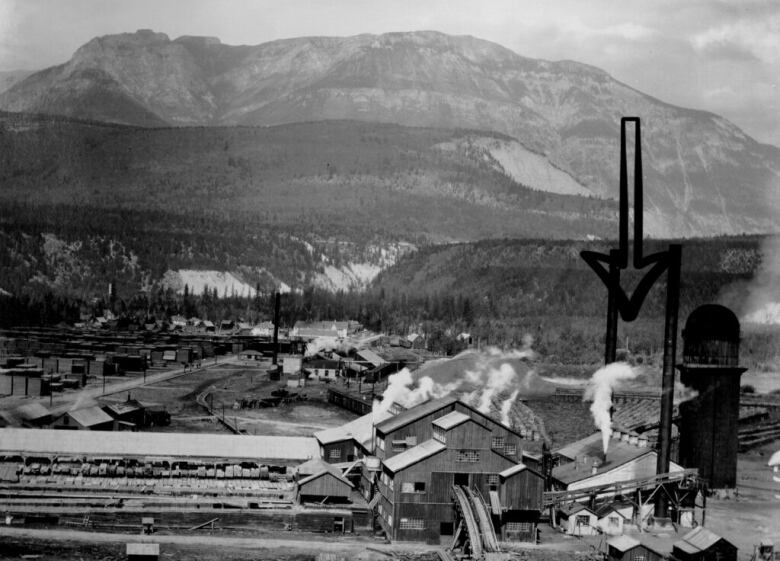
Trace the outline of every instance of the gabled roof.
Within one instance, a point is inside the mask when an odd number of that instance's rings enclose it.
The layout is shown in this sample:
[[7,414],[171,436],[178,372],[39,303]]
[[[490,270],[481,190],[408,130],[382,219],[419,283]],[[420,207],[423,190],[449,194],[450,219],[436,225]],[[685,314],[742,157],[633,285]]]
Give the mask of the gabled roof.
[[619,512],[619,508],[615,503],[610,503],[600,506],[602,507],[597,508],[595,512],[598,517],[602,518],[613,512],[618,514],[622,517],[623,515]]
[[594,511],[582,503],[577,502],[567,505],[565,505],[559,509],[564,515],[569,516],[584,511],[588,512],[595,515]]
[[386,434],[401,428],[421,418],[436,412],[455,403],[458,399],[454,396],[450,395],[442,398],[425,402],[400,413],[389,419],[376,425],[377,431]]
[[340,477],[342,473],[341,469],[333,465],[326,462],[320,458],[315,457],[303,463],[296,468],[296,473],[309,476],[327,471]]
[[104,411],[99,406],[95,406],[71,411],[70,410],[67,414],[82,426],[88,427],[106,423],[113,422],[113,418]]
[[707,550],[724,538],[720,537],[702,526],[700,526],[683,535],[682,539],[674,543],[674,547],[678,548],[688,553],[695,553]]
[[636,539],[627,535],[622,535],[613,538],[607,541],[607,544],[612,547],[623,553],[635,547],[640,545],[640,542]]
[[352,483],[343,477],[342,475],[336,474],[331,471],[325,470],[320,472],[301,479],[298,483],[299,488],[304,485],[309,483],[323,476],[330,476],[335,478],[339,481],[347,485],[351,488],[354,487]]
[[376,413],[370,413],[341,426],[326,429],[314,433],[314,437],[323,445],[339,442],[352,439],[356,441],[367,448],[373,436],[373,423],[382,421],[392,416],[389,412]]
[[395,473],[412,465],[422,460],[432,456],[446,449],[446,445],[434,439],[430,439],[404,452],[385,460],[384,464],[386,468]]
[[471,417],[459,411],[453,411],[433,421],[433,425],[441,428],[445,430],[449,430],[471,419]]
[[517,463],[519,464],[514,465],[499,473],[499,476],[504,479],[506,479],[528,468],[525,464],[521,463]]

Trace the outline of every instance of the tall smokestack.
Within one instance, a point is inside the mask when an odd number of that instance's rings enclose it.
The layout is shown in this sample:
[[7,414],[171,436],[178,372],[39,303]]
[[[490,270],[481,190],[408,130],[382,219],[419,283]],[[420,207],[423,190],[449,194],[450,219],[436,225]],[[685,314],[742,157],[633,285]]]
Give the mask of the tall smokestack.
[[[667,275],[667,288],[663,364],[660,425],[659,429],[656,474],[661,475],[669,472],[671,447],[672,418],[674,397],[674,378],[678,324],[679,292],[681,261],[681,244],[669,244],[669,267]],[[668,498],[666,493],[658,492],[656,498],[654,513],[655,518],[667,518]]]
[[273,357],[272,364],[277,366],[278,360],[278,335],[280,319],[280,292],[276,292],[275,295],[274,327],[273,342]]
[[[605,346],[605,364],[610,364],[616,361],[617,338],[618,324],[618,311],[617,296],[614,290],[610,288],[608,292],[607,322]],[[612,249],[610,253],[612,260],[609,267],[609,274],[614,286],[619,286],[620,280],[620,270],[617,265],[617,257],[619,250]]]

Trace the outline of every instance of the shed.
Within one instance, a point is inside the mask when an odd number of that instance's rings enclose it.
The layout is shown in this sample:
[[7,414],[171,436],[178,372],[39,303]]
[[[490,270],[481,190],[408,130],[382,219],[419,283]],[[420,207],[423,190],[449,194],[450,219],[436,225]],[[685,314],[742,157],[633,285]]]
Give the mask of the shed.
[[608,561],[662,561],[666,556],[651,545],[645,541],[641,541],[634,537],[626,535],[622,535],[614,537],[607,541],[608,551]]
[[683,536],[681,540],[674,542],[672,552],[674,557],[680,561],[702,561],[706,559],[717,559],[720,561],[737,561],[737,547],[725,539],[701,526],[699,526]]
[[597,525],[598,518],[594,511],[581,503],[574,503],[560,508],[557,513],[557,519],[558,523],[564,530],[568,534],[577,536],[596,535],[599,531]]
[[353,485],[340,474],[336,474],[330,469],[326,469],[318,473],[304,478],[298,481],[298,489],[297,494],[299,502],[317,502],[322,504],[329,503],[343,503],[350,502],[350,497],[353,490]]
[[39,427],[46,425],[51,421],[51,414],[49,410],[39,402],[34,402],[20,406],[12,412],[12,416],[18,418],[21,422],[22,426]]
[[82,430],[96,430],[109,431],[114,430],[114,419],[98,406],[93,406],[80,409],[69,411],[52,423],[52,428],[57,429]]
[[630,522],[633,512],[633,506],[629,503],[611,503],[602,506],[595,510],[599,521],[597,523],[601,531],[608,535],[618,536],[623,534],[625,523]]

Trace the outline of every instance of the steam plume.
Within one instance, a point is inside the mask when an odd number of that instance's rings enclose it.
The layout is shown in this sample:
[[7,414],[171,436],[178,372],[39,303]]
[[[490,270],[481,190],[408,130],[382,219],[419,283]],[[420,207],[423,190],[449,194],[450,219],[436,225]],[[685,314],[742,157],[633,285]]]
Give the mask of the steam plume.
[[640,373],[635,368],[624,362],[616,362],[605,366],[595,372],[585,389],[582,401],[592,401],[590,409],[593,416],[594,422],[602,434],[603,451],[606,455],[611,434],[611,417],[610,412],[612,405],[612,391],[623,381],[634,379]]
[[[483,353],[463,353],[445,363],[454,367],[461,363],[456,359],[465,359],[472,355],[477,359],[475,364],[471,364],[470,368],[459,371],[455,368],[447,372],[448,381],[444,384],[427,375],[421,376],[416,383],[407,368],[389,377],[388,384],[381,401],[374,401],[373,412],[377,415],[386,413],[395,401],[406,407],[412,407],[429,399],[435,399],[443,397],[454,392],[460,392],[462,400],[485,414],[490,413],[499,395],[509,393],[518,382],[519,377],[514,367],[506,361],[516,359],[528,359],[534,357],[534,352],[530,349],[531,339],[527,336],[524,341],[526,348],[505,352],[495,348],[489,348]],[[509,419],[509,413],[522,388],[529,389],[533,380],[533,371],[529,371],[519,382],[521,386],[512,393],[509,398],[502,401],[500,407],[502,418]]]
[[505,426],[510,426],[510,418],[509,414],[512,406],[520,393],[520,389],[515,389],[508,399],[504,401],[501,407],[501,421]]

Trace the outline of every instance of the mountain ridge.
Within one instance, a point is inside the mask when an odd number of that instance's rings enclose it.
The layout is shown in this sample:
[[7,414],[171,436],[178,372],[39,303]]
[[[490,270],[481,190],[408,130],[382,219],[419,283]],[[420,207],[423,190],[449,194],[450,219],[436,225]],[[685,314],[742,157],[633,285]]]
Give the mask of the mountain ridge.
[[529,151],[541,153],[552,166],[565,172],[594,197],[616,198],[619,117],[629,115],[642,117],[646,191],[645,222],[649,234],[686,236],[778,231],[780,210],[780,149],[756,142],[727,119],[701,110],[675,107],[620,82],[598,67],[566,60],[554,62],[527,58],[497,44],[467,35],[452,36],[434,31],[281,39],[252,46],[229,46],[212,37],[183,36],[172,40],[165,34],[144,30],[135,33],[101,36],[83,45],[66,64],[34,74],[0,94],[0,109],[61,114],[147,126],[270,125],[299,122],[343,119],[428,127],[483,130],[508,135]]

